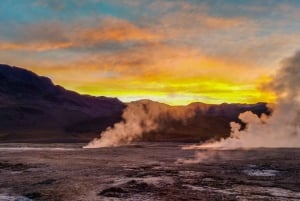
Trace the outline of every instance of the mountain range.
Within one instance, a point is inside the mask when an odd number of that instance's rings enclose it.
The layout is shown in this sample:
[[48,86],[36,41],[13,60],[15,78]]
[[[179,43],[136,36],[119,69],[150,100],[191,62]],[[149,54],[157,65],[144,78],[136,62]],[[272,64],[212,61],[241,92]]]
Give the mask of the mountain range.
[[[41,76],[22,68],[0,64],[0,142],[86,142],[98,136],[102,131],[118,122],[123,121],[122,114],[127,105],[116,98],[102,97],[96,97],[88,95],[83,95],[54,84],[48,77]],[[265,103],[249,104],[224,104],[216,105],[201,103],[193,103],[186,106],[180,106],[181,110],[187,110],[192,111],[196,114],[184,123],[171,120],[165,120],[163,129],[145,134],[142,140],[185,141],[197,141],[228,136],[230,132],[229,121],[238,121],[238,115],[242,112],[251,111],[259,115],[263,113],[269,113]],[[171,109],[179,106],[171,106],[163,104]],[[163,103],[153,102],[158,105]]]

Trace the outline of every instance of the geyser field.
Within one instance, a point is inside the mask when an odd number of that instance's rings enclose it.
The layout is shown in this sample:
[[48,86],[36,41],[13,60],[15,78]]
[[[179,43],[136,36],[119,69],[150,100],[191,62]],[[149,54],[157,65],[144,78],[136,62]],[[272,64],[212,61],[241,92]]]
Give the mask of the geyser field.
[[2,0],[0,8],[0,201],[249,201],[300,201],[300,49],[299,45],[300,27],[300,0],[241,1],[233,0],[121,0],[78,0]]
[[0,200],[20,200],[24,201],[37,200],[50,201],[121,200],[173,200],[295,200],[300,200],[300,149],[292,148],[281,149],[277,148],[238,150],[209,150],[205,149],[198,151],[198,156],[203,155],[201,163],[190,163],[177,160],[181,158],[193,160],[194,150],[181,149],[188,144],[170,143],[141,143],[132,145],[119,147],[95,149],[81,149],[82,144],[45,144],[41,145],[33,144],[1,144],[0,161]]

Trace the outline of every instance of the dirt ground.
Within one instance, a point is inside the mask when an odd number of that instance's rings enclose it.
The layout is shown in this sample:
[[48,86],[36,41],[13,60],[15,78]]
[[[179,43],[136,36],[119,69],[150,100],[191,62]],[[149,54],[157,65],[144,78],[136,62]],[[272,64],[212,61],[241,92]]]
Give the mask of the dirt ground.
[[175,143],[144,143],[124,147],[93,149],[81,149],[82,144],[0,144],[0,201],[30,201],[34,200],[51,201],[62,201],[131,200],[155,201],[162,200],[174,201],[179,200],[269,200],[300,200],[300,149],[263,149],[220,151],[204,150],[198,151],[197,157],[203,160],[196,163],[185,163],[193,161],[196,150],[181,150],[181,144]]

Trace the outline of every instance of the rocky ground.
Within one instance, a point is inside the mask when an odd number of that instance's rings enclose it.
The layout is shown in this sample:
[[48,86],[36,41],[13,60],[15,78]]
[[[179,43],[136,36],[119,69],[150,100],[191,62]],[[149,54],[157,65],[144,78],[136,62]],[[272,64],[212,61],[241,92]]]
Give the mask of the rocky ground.
[[34,200],[51,201],[64,201],[125,200],[168,200],[172,201],[181,200],[275,200],[300,200],[300,149],[263,149],[222,151],[202,150],[197,153],[198,162],[194,163],[195,150],[182,150],[180,144],[174,143],[148,143],[114,148],[90,149],[81,149],[82,144],[46,144],[42,145],[26,144],[0,144],[0,200],[11,201],[15,200],[28,201]]

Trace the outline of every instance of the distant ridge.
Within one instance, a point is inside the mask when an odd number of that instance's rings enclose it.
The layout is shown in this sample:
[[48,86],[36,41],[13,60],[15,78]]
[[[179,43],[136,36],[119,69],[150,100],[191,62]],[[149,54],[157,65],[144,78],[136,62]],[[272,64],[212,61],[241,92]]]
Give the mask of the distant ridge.
[[121,120],[121,115],[125,105],[116,98],[96,97],[85,95],[81,95],[75,92],[67,90],[60,86],[54,85],[48,77],[39,76],[32,72],[21,68],[0,64],[0,137],[1,141],[52,141],[56,142],[65,141],[87,141],[105,128],[112,125],[116,122]]
[[[115,98],[101,97],[97,97],[86,95],[82,95],[53,84],[49,78],[38,75],[30,71],[24,69],[3,64],[0,64],[0,142],[86,142],[97,136],[108,127],[122,120],[122,112],[127,105]],[[192,103],[186,106],[172,106],[148,100],[142,100],[146,102],[149,101],[158,105],[163,105],[170,108],[180,107],[185,110],[193,110],[196,114],[194,118],[183,124],[169,120],[165,120],[165,129],[146,134],[142,140],[175,141],[196,141],[225,136],[230,133],[229,122],[238,120],[238,115],[242,112],[249,110],[257,114],[269,113],[265,103],[251,104],[230,104],[212,105],[201,103]]]

